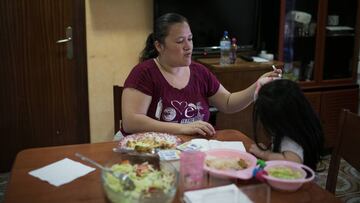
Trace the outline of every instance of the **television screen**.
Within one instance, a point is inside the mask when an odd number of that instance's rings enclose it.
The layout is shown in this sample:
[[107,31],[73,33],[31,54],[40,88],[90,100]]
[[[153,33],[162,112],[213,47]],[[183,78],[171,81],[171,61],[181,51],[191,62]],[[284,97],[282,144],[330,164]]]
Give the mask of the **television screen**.
[[209,53],[214,52],[219,52],[219,42],[225,30],[229,32],[230,38],[235,37],[240,51],[252,51],[258,49],[259,27],[260,15],[259,17],[260,0],[180,0],[154,0],[154,20],[165,13],[172,12],[179,13],[188,19],[193,34],[194,54],[201,53],[205,51]]

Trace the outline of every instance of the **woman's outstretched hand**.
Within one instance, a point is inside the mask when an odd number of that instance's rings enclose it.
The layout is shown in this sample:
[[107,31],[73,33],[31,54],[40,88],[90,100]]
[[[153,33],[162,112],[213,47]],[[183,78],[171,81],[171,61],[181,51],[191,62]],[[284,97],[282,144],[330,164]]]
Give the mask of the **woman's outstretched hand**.
[[189,135],[196,135],[196,134],[204,136],[212,136],[215,134],[215,130],[213,126],[209,123],[202,121],[196,121],[191,123],[185,124],[184,125],[182,128],[183,133]]
[[282,69],[279,69],[274,66],[273,67],[273,71],[269,72],[266,73],[261,76],[260,79],[262,78],[269,77],[273,78],[278,79],[282,78]]
[[270,72],[268,72],[264,74],[257,80],[256,84],[256,88],[254,92],[254,100],[258,99],[257,98],[257,95],[261,87],[267,83],[277,79],[281,79],[282,77],[282,70],[280,69],[276,69],[276,68],[274,65],[273,68],[274,70]]

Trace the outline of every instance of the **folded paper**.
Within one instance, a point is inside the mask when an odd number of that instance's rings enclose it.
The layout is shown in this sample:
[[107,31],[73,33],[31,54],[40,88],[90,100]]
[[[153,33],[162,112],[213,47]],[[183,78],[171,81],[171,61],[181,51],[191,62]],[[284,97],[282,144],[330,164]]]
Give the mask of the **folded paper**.
[[252,202],[242,191],[238,189],[236,185],[232,184],[231,185],[223,186],[207,189],[198,190],[190,191],[184,193],[184,201],[187,203],[219,203],[223,202],[230,203],[250,203]]
[[48,182],[52,185],[56,186],[60,186],[62,185],[70,182],[95,170],[95,168],[93,168],[67,158],[58,161],[51,164],[35,170],[29,172],[29,174],[42,180]]

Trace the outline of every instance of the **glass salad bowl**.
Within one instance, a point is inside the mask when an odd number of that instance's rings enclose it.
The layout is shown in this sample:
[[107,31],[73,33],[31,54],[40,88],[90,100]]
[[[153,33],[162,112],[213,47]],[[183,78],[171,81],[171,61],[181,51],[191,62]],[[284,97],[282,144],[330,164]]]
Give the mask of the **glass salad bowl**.
[[144,156],[127,156],[123,154],[116,153],[104,167],[110,168],[114,173],[125,173],[131,178],[135,185],[135,189],[131,190],[127,190],[122,182],[117,178],[106,170],[102,170],[101,175],[102,185],[108,199],[114,203],[135,203],[140,202],[145,203],[172,202],[176,192],[178,181],[178,173],[175,167],[171,163],[165,162],[159,162],[158,157]]

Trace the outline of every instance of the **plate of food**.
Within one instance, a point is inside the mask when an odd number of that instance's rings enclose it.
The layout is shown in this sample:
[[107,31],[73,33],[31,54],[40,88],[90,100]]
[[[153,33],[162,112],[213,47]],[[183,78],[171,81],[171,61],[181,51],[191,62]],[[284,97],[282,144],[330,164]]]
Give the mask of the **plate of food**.
[[225,177],[237,178],[242,179],[250,179],[252,176],[253,170],[256,166],[257,161],[256,157],[249,153],[237,150],[227,149],[216,149],[210,150],[205,152],[206,156],[205,158],[204,169],[210,173],[216,176]]
[[127,136],[121,139],[119,142],[118,148],[121,149],[125,149],[134,150],[141,153],[150,153],[155,149],[165,150],[174,149],[180,144],[181,144],[181,140],[179,137],[165,133],[149,132],[145,132],[147,133],[142,133],[134,134]]

